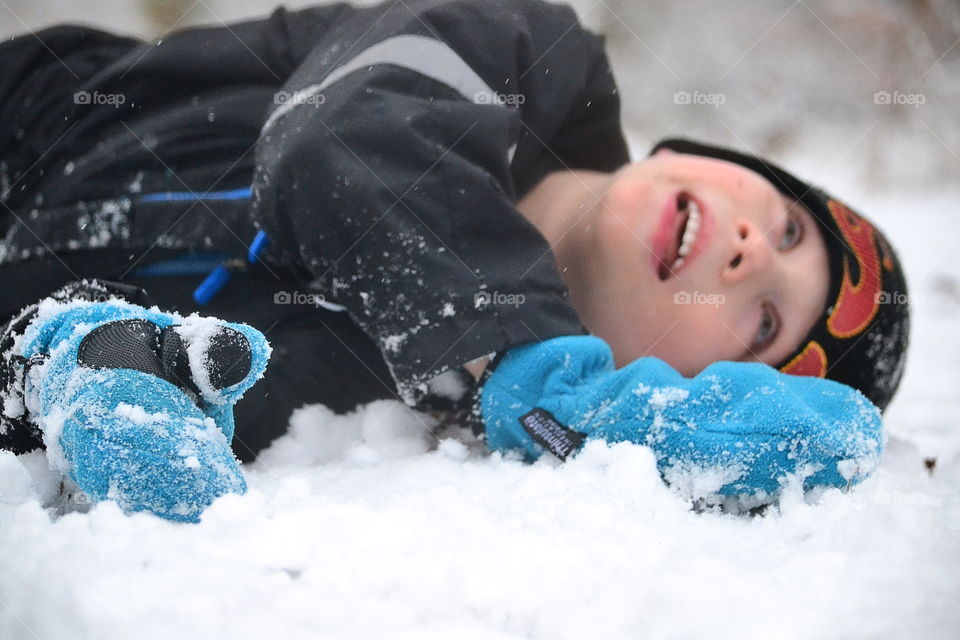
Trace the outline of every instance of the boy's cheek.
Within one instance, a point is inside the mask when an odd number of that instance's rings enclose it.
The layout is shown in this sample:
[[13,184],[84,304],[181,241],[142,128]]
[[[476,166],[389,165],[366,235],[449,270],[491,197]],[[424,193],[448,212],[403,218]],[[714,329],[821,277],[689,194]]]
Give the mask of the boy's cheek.
[[712,306],[702,303],[679,303],[671,305],[672,315],[668,316],[664,313],[659,326],[661,334],[652,336],[647,355],[658,357],[687,377],[693,376],[715,361],[737,359],[746,350],[736,328],[731,320],[724,317],[720,306]]

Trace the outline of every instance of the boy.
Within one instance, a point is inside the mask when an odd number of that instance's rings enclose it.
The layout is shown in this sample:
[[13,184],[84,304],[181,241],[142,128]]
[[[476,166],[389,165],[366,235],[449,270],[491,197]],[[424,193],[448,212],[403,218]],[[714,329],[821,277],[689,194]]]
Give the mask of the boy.
[[[184,30],[153,46],[87,29],[59,27],[3,44],[0,116],[6,216],[4,315],[15,317],[7,332],[4,447],[21,451],[46,444],[84,491],[169,517],[193,520],[216,495],[243,487],[227,445],[249,460],[285,427],[290,411],[306,402],[322,402],[341,412],[380,397],[399,397],[416,408],[468,406],[492,449],[567,457],[589,436],[652,445],[666,477],[686,469],[723,467],[728,480],[715,489],[726,494],[775,494],[788,473],[803,472],[806,485],[844,486],[868,474],[880,450],[879,417],[855,391],[821,377],[851,384],[882,408],[900,380],[907,328],[906,307],[880,300],[900,301],[906,288],[895,256],[873,227],[837,202],[760,159],[684,141],[665,141],[651,159],[630,166],[619,122],[619,102],[600,39],[580,28],[571,9],[540,2],[438,2],[426,0],[360,9],[344,5],[321,6],[226,28]],[[239,402],[235,436],[232,407],[265,369],[269,347],[242,321],[266,333],[275,349],[264,379]],[[142,285],[160,309],[206,313],[232,322],[201,321],[145,308]],[[155,496],[167,482],[210,467],[223,472]],[[138,459],[137,473],[101,463],[108,452]],[[147,462],[137,458],[158,428],[168,440]],[[439,375],[456,376],[472,393],[450,394]],[[715,360],[758,360],[807,377],[786,376],[760,365]],[[715,305],[681,303],[694,293],[717,296]],[[150,406],[132,403],[147,388],[163,397]],[[79,397],[99,408],[99,415],[78,417]],[[103,383],[120,391],[101,399],[94,390]],[[85,277],[123,282],[67,284]],[[55,299],[18,311],[57,289]],[[485,356],[496,354],[477,385]]]

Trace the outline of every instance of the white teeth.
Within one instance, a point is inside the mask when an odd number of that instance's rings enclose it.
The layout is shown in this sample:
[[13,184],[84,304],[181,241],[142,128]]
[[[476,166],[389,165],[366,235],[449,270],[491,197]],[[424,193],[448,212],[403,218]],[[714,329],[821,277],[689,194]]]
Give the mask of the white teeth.
[[687,199],[688,216],[680,246],[678,250],[678,257],[671,269],[676,269],[683,264],[684,258],[690,251],[695,241],[701,224],[702,216],[698,206],[695,201]]

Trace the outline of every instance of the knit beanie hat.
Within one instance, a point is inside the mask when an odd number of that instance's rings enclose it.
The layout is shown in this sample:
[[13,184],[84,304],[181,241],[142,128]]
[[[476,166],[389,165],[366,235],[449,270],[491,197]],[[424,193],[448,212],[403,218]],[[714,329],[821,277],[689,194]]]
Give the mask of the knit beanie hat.
[[679,153],[698,155],[736,163],[764,177],[784,195],[794,198],[807,208],[818,222],[826,245],[829,259],[830,281],[827,307],[794,353],[777,366],[783,373],[830,378],[858,389],[883,411],[896,391],[903,373],[909,334],[909,313],[906,281],[899,260],[883,234],[866,219],[832,196],[800,180],[779,167],[757,157],[684,139],[665,139],[655,145],[650,154],[664,148]]

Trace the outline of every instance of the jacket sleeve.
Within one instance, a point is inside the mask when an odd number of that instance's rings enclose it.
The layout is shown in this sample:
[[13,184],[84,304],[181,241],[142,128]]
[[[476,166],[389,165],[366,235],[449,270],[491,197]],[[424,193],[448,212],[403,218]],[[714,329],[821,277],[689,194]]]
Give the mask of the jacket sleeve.
[[[412,2],[352,15],[326,32],[277,96],[258,145],[253,204],[255,218],[271,237],[275,257],[299,264],[328,302],[343,306],[379,347],[405,402],[416,405],[431,378],[466,361],[523,343],[583,332],[545,239],[515,208],[518,175],[529,185],[535,178],[529,168],[558,162],[557,147],[561,166],[604,168],[588,157],[577,158],[563,138],[564,131],[589,132],[587,104],[608,118],[619,113],[600,38],[581,30],[571,10],[542,2]],[[626,159],[618,121],[605,164],[615,167]],[[598,67],[607,71],[594,82]],[[537,163],[547,153],[553,159]]]

